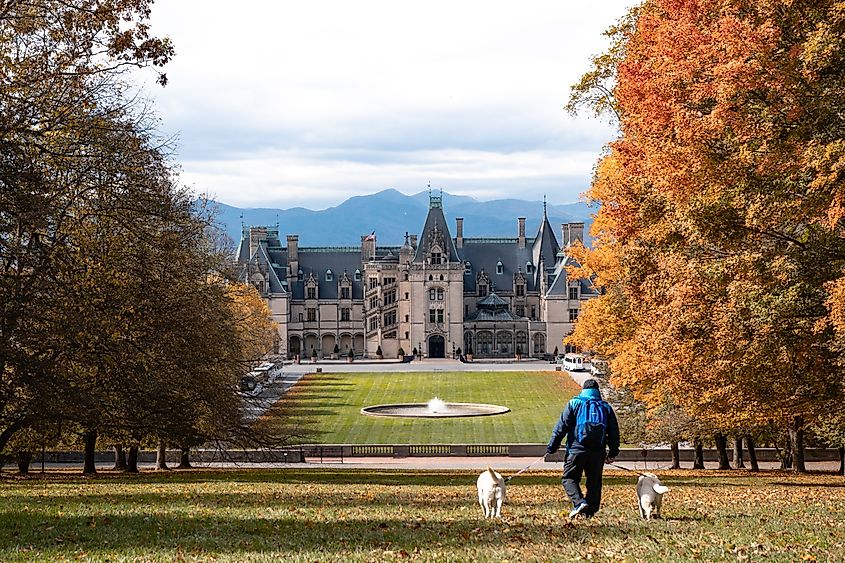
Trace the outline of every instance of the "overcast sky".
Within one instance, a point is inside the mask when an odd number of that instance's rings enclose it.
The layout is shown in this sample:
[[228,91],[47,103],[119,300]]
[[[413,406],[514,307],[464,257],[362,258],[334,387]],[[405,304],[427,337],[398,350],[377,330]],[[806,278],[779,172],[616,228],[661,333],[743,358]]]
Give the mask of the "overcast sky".
[[589,57],[602,51],[607,43],[601,32],[615,22],[633,2],[626,0],[447,1],[291,0],[276,1],[158,0],[153,7],[154,32],[172,37],[178,55],[167,68],[168,87],[145,86],[146,94],[154,98],[164,134],[178,135],[177,157],[185,183],[225,203],[246,207],[304,207],[319,209],[337,204],[351,196],[392,188],[410,194],[431,187],[484,200],[511,197],[540,200],[545,193],[551,203],[574,202],[589,185],[592,168],[603,145],[616,135],[611,127],[588,116],[572,118],[563,109],[571,86],[589,67]]

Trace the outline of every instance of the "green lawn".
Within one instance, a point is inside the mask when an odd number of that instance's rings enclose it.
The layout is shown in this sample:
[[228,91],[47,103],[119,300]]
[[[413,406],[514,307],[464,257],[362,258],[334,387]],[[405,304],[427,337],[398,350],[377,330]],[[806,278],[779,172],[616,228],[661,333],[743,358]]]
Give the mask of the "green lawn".
[[[310,432],[302,441],[315,443],[388,444],[418,444],[545,443],[565,404],[580,388],[564,372],[413,372],[409,373],[376,373],[314,374],[306,376],[271,411],[264,423],[291,424],[299,431],[306,429]],[[508,414],[494,416],[463,418],[422,419],[372,417],[360,414],[361,407],[389,403],[426,403],[436,396],[448,402],[474,402],[501,405],[512,409]]]
[[53,561],[63,559],[99,561],[392,561],[403,559],[422,561],[556,561],[582,559],[625,561],[760,561],[842,560],[845,555],[845,488],[841,477],[820,475],[800,476],[771,472],[756,477],[746,472],[660,472],[670,491],[664,499],[664,521],[643,522],[635,508],[634,477],[615,471],[606,476],[603,510],[593,519],[568,522],[558,473],[526,473],[510,482],[501,521],[483,521],[475,496],[475,472],[320,470],[304,468],[269,471],[194,471],[130,476],[103,475],[93,478],[52,474],[45,478],[0,479],[0,561]]

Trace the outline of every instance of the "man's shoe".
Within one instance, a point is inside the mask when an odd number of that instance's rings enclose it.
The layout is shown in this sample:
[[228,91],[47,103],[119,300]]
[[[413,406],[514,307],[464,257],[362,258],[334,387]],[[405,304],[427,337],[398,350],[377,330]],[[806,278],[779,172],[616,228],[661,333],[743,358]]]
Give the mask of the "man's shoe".
[[569,518],[572,519],[588,510],[589,506],[586,502],[583,501],[575,507],[569,514]]

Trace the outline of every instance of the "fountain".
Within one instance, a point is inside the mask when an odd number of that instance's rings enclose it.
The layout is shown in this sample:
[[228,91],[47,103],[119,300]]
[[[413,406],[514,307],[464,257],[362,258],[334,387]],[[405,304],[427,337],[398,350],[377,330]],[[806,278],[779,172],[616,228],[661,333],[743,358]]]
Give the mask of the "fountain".
[[436,396],[427,403],[428,411],[432,413],[442,413],[444,412],[449,408],[446,402]]
[[446,402],[436,396],[427,403],[406,403],[377,405],[361,408],[361,414],[372,416],[393,417],[442,418],[485,416],[504,414],[511,410],[506,407],[495,405],[475,403],[454,403]]

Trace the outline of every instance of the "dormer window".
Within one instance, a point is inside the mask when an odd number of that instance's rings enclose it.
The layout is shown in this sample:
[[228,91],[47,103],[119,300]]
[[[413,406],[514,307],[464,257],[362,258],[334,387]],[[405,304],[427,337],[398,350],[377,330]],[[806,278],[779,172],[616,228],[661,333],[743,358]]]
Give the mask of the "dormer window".
[[333,273],[331,269],[327,269],[325,275],[325,281],[329,282],[332,281],[333,281]]
[[362,277],[361,273],[359,269],[356,269],[354,273],[354,280],[357,281],[361,281]]
[[500,260],[497,262],[496,269],[496,274],[500,275],[503,274],[503,264]]
[[470,261],[466,261],[465,264],[465,275],[471,273],[471,263]]
[[314,286],[310,286],[306,288],[306,299],[316,299],[316,287]]
[[440,265],[442,262],[442,249],[437,245],[432,245],[430,252],[430,264],[435,265]]
[[299,281],[303,281],[304,275],[304,273],[302,269],[299,269],[297,275],[298,282]]
[[526,272],[530,274],[533,270],[533,266],[530,262],[526,262]]
[[487,295],[488,293],[488,286],[485,284],[479,284],[477,289],[477,293],[479,297],[483,297]]

